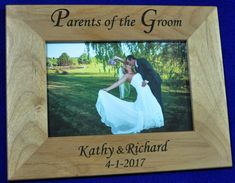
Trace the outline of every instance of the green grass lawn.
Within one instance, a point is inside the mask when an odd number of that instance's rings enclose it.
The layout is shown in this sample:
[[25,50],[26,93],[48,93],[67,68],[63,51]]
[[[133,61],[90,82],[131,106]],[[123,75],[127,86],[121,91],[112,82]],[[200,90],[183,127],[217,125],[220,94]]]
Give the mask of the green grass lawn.
[[[108,86],[113,83],[116,79],[113,72],[109,70],[107,74],[103,73],[99,73],[101,69],[97,66],[88,67],[88,68],[68,70],[68,74],[57,74],[52,71],[48,71],[48,108],[49,130],[49,136],[68,136],[91,135],[98,135],[111,134],[111,130],[101,122],[95,106],[99,90]],[[171,131],[183,131],[192,130],[191,108],[190,99],[190,94],[183,92],[165,91],[163,86],[163,101],[165,108],[164,119],[165,117],[165,126],[161,128],[156,128],[143,131],[143,133],[148,132]],[[130,101],[134,101],[136,96],[135,90],[132,87],[131,92],[131,96],[126,100]],[[119,95],[118,88],[110,92],[118,97]]]

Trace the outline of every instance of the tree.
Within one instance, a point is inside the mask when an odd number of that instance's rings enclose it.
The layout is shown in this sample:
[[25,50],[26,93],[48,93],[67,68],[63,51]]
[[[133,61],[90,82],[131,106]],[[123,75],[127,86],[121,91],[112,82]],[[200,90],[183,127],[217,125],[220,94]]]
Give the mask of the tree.
[[[175,85],[177,87],[183,83],[187,83],[186,80],[188,80],[188,72],[187,51],[187,47],[185,42],[181,41],[152,41],[144,42],[138,41],[140,42],[123,42],[101,43],[95,43],[97,42],[90,43],[86,43],[86,46],[90,49],[87,49],[88,51],[92,49],[96,54],[96,58],[98,62],[102,63],[104,72],[106,72],[106,68],[109,59],[113,58],[115,55],[124,58],[129,54],[133,55],[137,58],[144,57],[150,62],[153,67],[160,75],[165,82],[171,86]],[[117,64],[116,68],[121,64]]]
[[78,59],[78,63],[81,64],[89,64],[91,62],[89,58],[89,55],[87,53],[83,53]]
[[68,54],[64,52],[65,53],[62,53],[60,57],[58,59],[58,66],[68,66],[72,64],[72,62]]
[[[98,62],[102,63],[103,67],[103,71],[106,72],[106,68],[108,63],[109,62],[107,61],[115,56],[125,57],[125,56],[122,50],[122,43],[118,42],[108,43],[99,43],[93,42],[95,43],[86,43],[87,49],[88,51],[92,49],[96,54],[96,56],[95,56]],[[88,54],[89,56],[89,53]]]
[[47,66],[50,68],[54,68],[52,67],[59,65],[57,63],[57,59],[53,57],[51,58],[52,57],[48,57],[47,60]]

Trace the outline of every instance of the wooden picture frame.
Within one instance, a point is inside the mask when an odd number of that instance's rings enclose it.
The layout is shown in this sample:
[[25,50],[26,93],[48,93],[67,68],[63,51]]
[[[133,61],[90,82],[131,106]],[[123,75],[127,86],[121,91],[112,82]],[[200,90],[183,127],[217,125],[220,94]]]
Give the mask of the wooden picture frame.
[[[8,161],[8,180],[88,176],[153,172],[220,167],[228,167],[232,166],[228,120],[221,48],[218,19],[217,8],[213,7],[167,6],[122,6],[84,5],[25,5],[21,6],[9,5],[6,9],[7,35],[7,107]],[[192,110],[194,130],[185,132],[167,132],[131,135],[80,136],[74,137],[48,137],[47,106],[47,78],[45,45],[46,41],[112,41],[116,40],[187,40],[190,75]],[[93,156],[89,158],[80,155],[78,150],[80,145],[89,146],[106,144],[110,147],[117,148],[129,143],[137,144],[143,144],[147,141],[152,144],[168,143],[167,151],[163,152],[147,152],[134,155],[129,153],[121,154],[113,153],[111,161],[130,159],[145,159],[144,166],[110,168],[104,167],[109,160],[105,155]],[[66,25],[65,19],[58,24],[64,26],[54,26],[52,15],[57,9],[67,9],[70,13],[68,19],[75,19],[79,17],[93,18],[98,17],[102,20],[111,19],[116,15],[123,17],[129,16],[135,20],[135,25],[123,26],[115,26],[110,30],[102,24],[98,27],[92,26],[70,27]],[[146,26],[153,18],[165,20],[181,20],[182,24],[172,27],[172,23],[164,25],[156,21],[151,32],[150,26]],[[152,10],[145,22],[141,21],[144,11]]]

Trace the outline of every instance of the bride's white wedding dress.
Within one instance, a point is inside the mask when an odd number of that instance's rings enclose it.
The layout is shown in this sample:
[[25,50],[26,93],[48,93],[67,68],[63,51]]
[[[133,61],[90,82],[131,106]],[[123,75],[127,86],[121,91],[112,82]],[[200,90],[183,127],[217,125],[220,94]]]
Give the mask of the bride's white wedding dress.
[[113,134],[122,134],[137,133],[145,129],[160,127],[164,126],[164,121],[162,111],[160,106],[157,100],[152,93],[149,86],[147,85],[144,87],[141,86],[143,80],[141,75],[138,73],[132,77],[131,84],[137,91],[137,98],[135,102],[129,102],[122,100],[103,90],[99,91],[96,107],[98,112],[101,117],[101,121],[111,128]]

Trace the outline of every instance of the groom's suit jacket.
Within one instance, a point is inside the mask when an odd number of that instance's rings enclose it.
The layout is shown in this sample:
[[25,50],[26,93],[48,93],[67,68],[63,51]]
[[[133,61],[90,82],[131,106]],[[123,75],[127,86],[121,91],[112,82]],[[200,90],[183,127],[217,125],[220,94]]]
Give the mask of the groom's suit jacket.
[[161,106],[163,111],[162,97],[161,92],[161,86],[162,80],[159,74],[156,72],[155,71],[152,66],[147,60],[143,58],[136,59],[137,61],[137,67],[135,67],[136,71],[141,74],[142,78],[149,81],[148,85],[149,85],[152,92],[155,97]]

